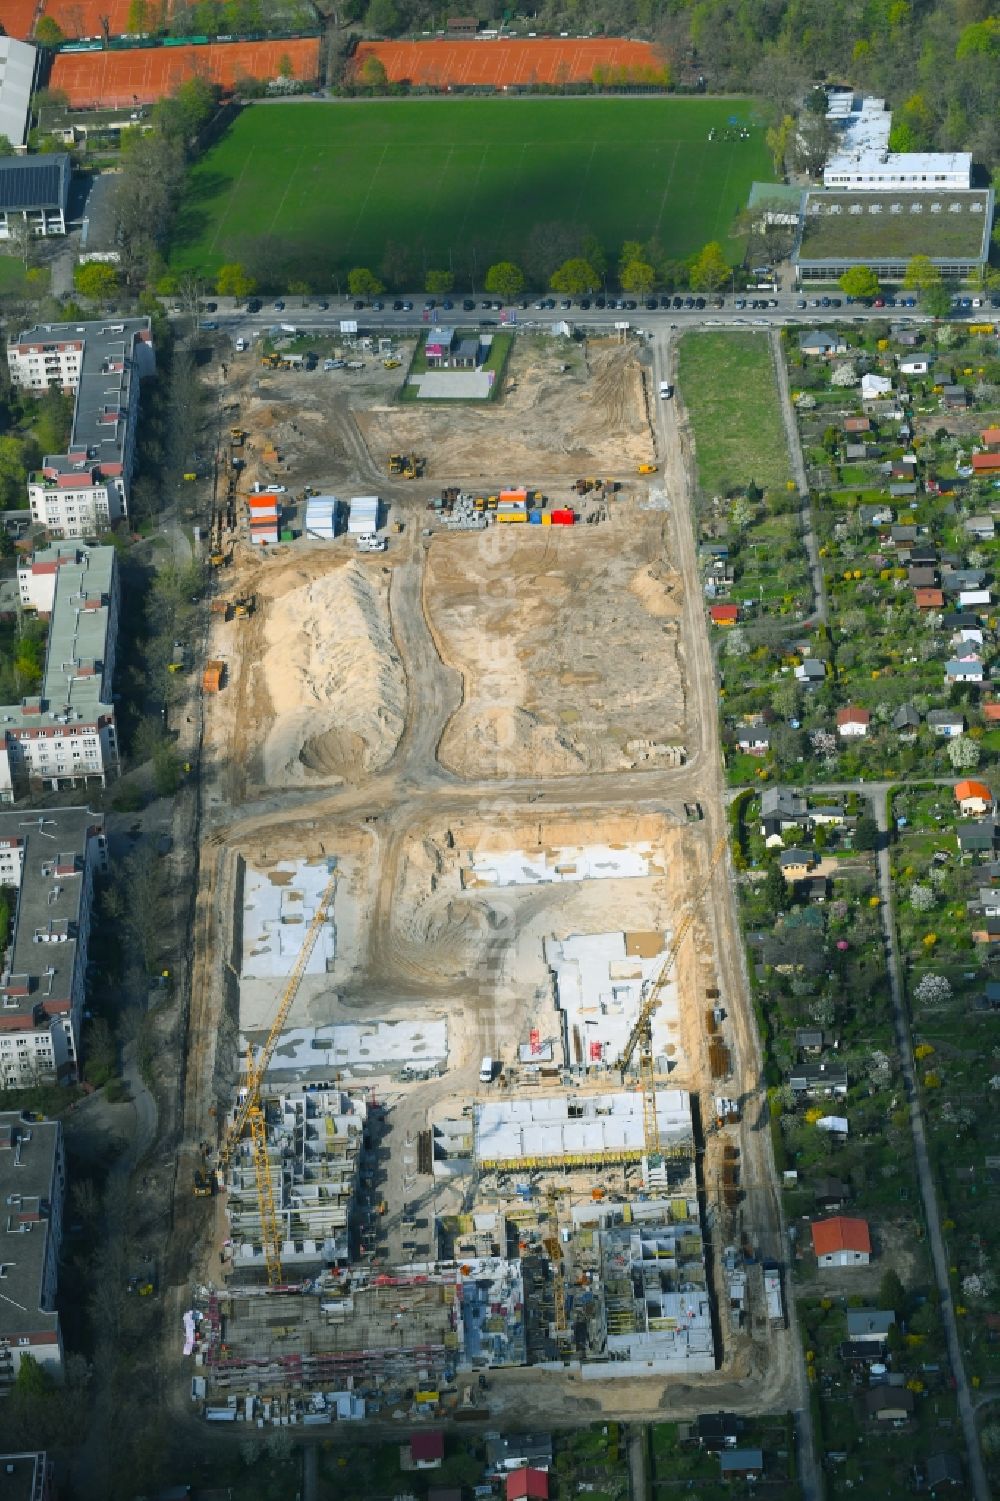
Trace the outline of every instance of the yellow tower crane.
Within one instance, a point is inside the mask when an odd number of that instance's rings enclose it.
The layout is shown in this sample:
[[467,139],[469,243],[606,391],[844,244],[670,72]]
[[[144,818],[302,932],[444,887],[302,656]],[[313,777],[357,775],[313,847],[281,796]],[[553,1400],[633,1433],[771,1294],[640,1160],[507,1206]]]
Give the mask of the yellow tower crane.
[[656,1095],[652,1045],[652,1020],[661,1003],[666,984],[672,972],[682,945],[694,922],[726,847],[726,837],[722,836],[714,847],[707,875],[679,925],[658,972],[650,982],[637,1019],[615,1065],[624,1077],[637,1050],[639,1050],[639,1068],[643,1107],[644,1138],[647,1157],[660,1156],[660,1143],[656,1112]]
[[549,1257],[553,1281],[554,1321],[557,1345],[563,1346],[569,1339],[569,1329],[566,1306],[565,1281],[562,1260],[562,1247],[560,1241],[560,1229],[556,1188],[550,1184],[546,1194],[549,1235],[544,1239],[543,1245]]
[[219,1160],[220,1183],[224,1172],[233,1159],[246,1131],[250,1133],[261,1225],[263,1249],[269,1286],[277,1286],[282,1281],[281,1252],[281,1236],[271,1182],[267,1150],[266,1125],[261,1099],[261,1086],[321,929],[329,916],[337,881],[337,872],[332,862],[328,862],[329,878],[284,989],[267,1037],[259,1053],[255,1053],[252,1042],[248,1045],[246,1088],[220,1149]]

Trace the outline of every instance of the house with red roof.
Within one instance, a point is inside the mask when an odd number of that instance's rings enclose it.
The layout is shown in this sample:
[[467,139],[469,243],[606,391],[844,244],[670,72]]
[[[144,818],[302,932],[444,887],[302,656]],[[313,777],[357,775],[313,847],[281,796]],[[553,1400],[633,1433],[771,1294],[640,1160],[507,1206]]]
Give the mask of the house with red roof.
[[820,1267],[868,1265],[871,1258],[871,1243],[868,1223],[864,1220],[839,1216],[827,1220],[811,1222],[813,1248]]
[[437,1430],[412,1434],[407,1443],[401,1446],[401,1461],[403,1469],[431,1469],[440,1467],[444,1459],[444,1431]]
[[989,812],[993,803],[991,791],[987,784],[981,781],[970,779],[962,779],[955,785],[954,795],[963,816],[982,816]]
[[507,1475],[505,1485],[505,1501],[548,1501],[549,1493],[549,1476],[546,1471],[528,1467],[521,1467]]
[[983,431],[981,435],[983,446],[988,449],[1000,449],[1000,426],[992,426]]
[[923,610],[941,609],[944,605],[944,597],[943,592],[940,588],[922,587],[914,589],[914,597],[917,608]]
[[738,605],[729,603],[722,603],[709,606],[709,616],[713,624],[723,627],[731,627],[738,622],[740,613]]
[[971,455],[971,466],[974,473],[1000,472],[1000,452],[982,452]]
[[859,738],[867,735],[871,719],[870,711],[852,706],[837,710],[836,721],[838,734],[843,738]]

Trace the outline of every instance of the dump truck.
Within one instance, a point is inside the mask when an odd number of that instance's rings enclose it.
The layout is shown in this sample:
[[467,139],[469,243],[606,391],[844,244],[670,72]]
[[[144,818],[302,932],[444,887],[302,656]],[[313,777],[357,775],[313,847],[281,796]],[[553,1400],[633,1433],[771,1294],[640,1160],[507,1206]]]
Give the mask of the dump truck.
[[197,1197],[211,1197],[214,1190],[214,1179],[212,1174],[205,1170],[199,1168],[194,1170],[193,1179],[193,1194]]
[[644,475],[652,474],[657,472],[657,465],[653,463],[643,463],[638,466],[637,474]]
[[242,446],[248,435],[247,431],[237,426],[230,427],[230,442],[233,447],[237,447]]
[[203,672],[202,685],[204,693],[216,693],[222,690],[225,673],[225,663],[217,659],[212,659],[206,662]]
[[239,619],[244,618],[248,618],[254,614],[255,608],[255,595],[252,594],[235,599],[234,603],[233,610],[235,618]]

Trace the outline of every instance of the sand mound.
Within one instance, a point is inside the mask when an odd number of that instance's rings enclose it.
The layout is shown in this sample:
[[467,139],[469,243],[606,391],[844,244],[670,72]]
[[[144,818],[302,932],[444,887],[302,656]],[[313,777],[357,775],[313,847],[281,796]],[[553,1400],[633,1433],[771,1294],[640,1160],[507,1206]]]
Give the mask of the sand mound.
[[457,716],[448,727],[440,746],[440,757],[444,765],[469,771],[474,767],[480,776],[522,775],[525,767],[530,767],[537,775],[569,775],[587,770],[587,760],[571,742],[552,726],[544,723],[534,714],[523,709],[505,706],[490,708]]
[[678,617],[681,612],[682,593],[680,575],[658,564],[654,564],[637,572],[630,581],[629,588],[650,615],[661,619]]
[[267,623],[268,648],[262,664],[274,717],[263,752],[265,781],[270,785],[295,785],[313,781],[354,780],[387,764],[403,731],[406,702],[405,676],[390,630],[387,578],[354,559],[343,568],[290,591],[270,605]]

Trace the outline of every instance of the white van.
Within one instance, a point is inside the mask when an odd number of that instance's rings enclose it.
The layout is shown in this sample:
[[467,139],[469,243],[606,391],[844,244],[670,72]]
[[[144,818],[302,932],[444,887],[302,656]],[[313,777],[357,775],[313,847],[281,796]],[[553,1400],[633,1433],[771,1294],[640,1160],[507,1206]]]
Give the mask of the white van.
[[659,384],[659,396],[661,400],[667,400],[672,398],[674,389],[672,384],[662,380]]
[[491,1083],[493,1079],[494,1069],[494,1062],[491,1056],[487,1055],[482,1058],[479,1077],[481,1083]]

